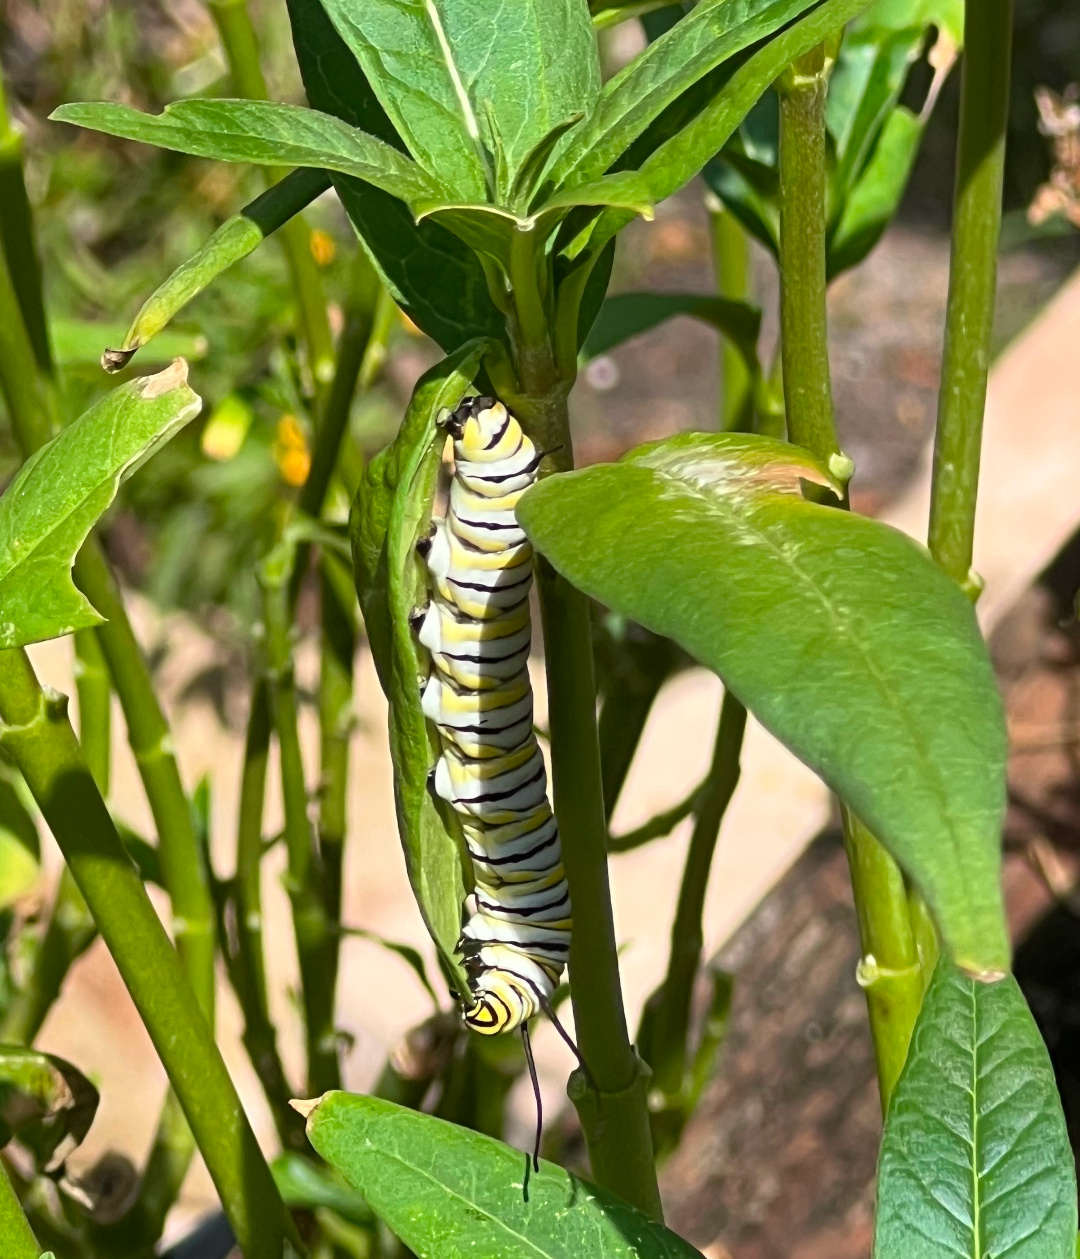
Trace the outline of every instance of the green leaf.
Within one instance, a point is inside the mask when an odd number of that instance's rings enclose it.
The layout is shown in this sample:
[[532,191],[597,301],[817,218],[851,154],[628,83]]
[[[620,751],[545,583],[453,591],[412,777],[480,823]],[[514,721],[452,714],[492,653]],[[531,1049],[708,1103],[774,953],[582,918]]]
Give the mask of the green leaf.
[[945,34],[958,46],[962,46],[964,33],[964,0],[876,0],[852,28],[855,33],[876,30],[895,30],[917,26],[924,28],[932,25]]
[[319,1154],[346,1177],[404,1244],[419,1255],[450,1259],[700,1259],[699,1253],[677,1235],[614,1196],[545,1161],[528,1179],[527,1201],[522,1193],[527,1156],[495,1139],[377,1098],[333,1092],[324,1095],[307,1117],[307,1136]]
[[830,475],[806,451],[754,435],[688,433],[629,452],[620,462],[553,477],[526,492],[518,516],[536,547],[578,588],[657,633],[669,636],[716,673],[772,733],[818,773],[868,824],[923,891],[960,966],[972,973],[1006,972],[1010,959],[999,885],[1006,740],[1001,701],[970,601],[910,538],[878,522],[808,501],[800,493],[801,482],[830,484]]
[[874,1259],[939,1259],[944,1256],[982,1259],[1072,1259],[1077,1233],[1077,1193],[1074,1160],[1047,1051],[1015,980],[1009,978],[991,985],[976,982],[939,963],[914,1032],[908,1058],[889,1110],[879,1164]]
[[50,115],[51,120],[71,123],[109,134],[207,158],[264,165],[315,167],[351,175],[375,186],[410,205],[446,196],[447,188],[387,143],[352,127],[333,116],[299,106],[263,101],[194,99],[174,103],[155,116],[124,105],[84,103],[63,104]]
[[[639,168],[656,203],[664,199],[686,183],[721,149],[762,94],[793,61],[829,37],[865,7],[867,0],[826,0],[806,16],[794,23],[746,59],[698,114],[677,133],[658,147]],[[650,50],[661,46],[681,29],[689,19],[683,19],[669,35],[650,46]]]
[[162,373],[128,382],[114,390],[27,460],[0,500],[0,648],[9,648],[63,635],[103,620],[71,580],[70,567],[89,531],[111,503],[121,482],[179,429],[199,413],[201,401],[187,385],[187,364],[180,358]]
[[35,821],[21,798],[17,788],[0,767],[0,910],[7,909],[35,887],[40,877],[40,842]]
[[[252,252],[268,236],[301,211],[330,186],[330,179],[324,170],[302,168],[293,171],[224,223],[199,250],[177,268],[144,303],[118,349],[107,351],[104,363],[106,370],[116,371],[125,366],[135,352],[157,335],[180,310],[227,269]],[[158,343],[155,351],[165,358],[189,352],[176,349],[169,355],[165,343]]]
[[390,706],[389,728],[398,824],[410,881],[425,922],[459,993],[466,990],[465,976],[454,950],[459,940],[465,888],[462,858],[452,814],[438,809],[426,784],[440,751],[437,734],[422,713],[419,684],[427,669],[421,663],[409,617],[427,599],[423,569],[414,548],[430,519],[445,436],[435,423],[440,414],[457,406],[468,389],[490,342],[469,343],[430,370],[418,383],[396,440],[368,466],[353,509],[351,528],[356,586],[375,665]]
[[585,0],[480,0],[402,5],[398,0],[368,0],[361,6],[345,0],[324,0],[327,13],[364,70],[365,75],[410,152],[428,170],[436,173],[455,190],[455,200],[471,203],[488,199],[492,155],[501,150],[505,172],[499,199],[505,199],[516,174],[538,142],[573,115],[591,109],[600,87],[599,60]]
[[362,1197],[336,1174],[316,1165],[310,1158],[294,1152],[284,1152],[272,1161],[271,1170],[276,1184],[286,1206],[291,1209],[312,1210],[319,1207],[329,1208],[342,1218],[357,1225],[371,1225],[374,1221],[374,1214]]
[[743,356],[753,375],[759,374],[757,344],[761,322],[761,311],[750,303],[717,297],[693,294],[627,293],[609,297],[604,303],[581,349],[582,360],[587,361],[677,315],[687,315],[708,323],[728,338]]
[[587,182],[605,173],[658,116],[680,96],[726,60],[768,36],[812,6],[814,0],[701,0],[692,11],[605,84],[593,112],[569,135],[551,172],[559,186]]
[[831,279],[862,261],[876,244],[896,213],[906,188],[924,132],[924,122],[904,107],[900,105],[889,115],[868,166],[846,198],[839,220],[830,232],[827,254],[828,275]]
[[[333,185],[361,241],[392,296],[415,323],[449,353],[475,336],[504,336],[504,321],[491,300],[484,272],[476,256],[448,230],[432,221],[416,225],[405,204],[370,184],[345,175],[332,174]],[[398,147],[404,147],[356,61],[317,0],[287,0],[295,48],[310,104]]]
[[60,1163],[85,1137],[94,1119],[99,1099],[97,1090],[74,1066],[60,1058],[20,1046],[0,1044],[0,1147],[15,1137],[32,1152],[37,1166],[50,1169]]

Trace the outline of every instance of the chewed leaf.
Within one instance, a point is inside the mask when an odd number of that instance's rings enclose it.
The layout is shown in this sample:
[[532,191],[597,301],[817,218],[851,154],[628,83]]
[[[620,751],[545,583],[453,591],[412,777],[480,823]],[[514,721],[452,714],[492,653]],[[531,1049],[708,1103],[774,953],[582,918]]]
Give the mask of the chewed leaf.
[[201,400],[187,385],[187,364],[179,358],[163,372],[126,383],[110,393],[30,458],[0,500],[0,648],[6,649],[63,635],[101,622],[101,618],[71,580],[71,565],[91,528],[112,503],[120,483],[201,409]]
[[33,1153],[38,1168],[54,1167],[84,1139],[94,1119],[99,1099],[97,1090],[75,1067],[60,1058],[20,1046],[0,1044],[0,1146],[15,1137]]
[[986,980],[1009,969],[1009,951],[999,885],[1006,740],[1002,708],[987,653],[968,599],[911,539],[878,522],[808,500],[801,491],[806,482],[837,490],[836,476],[806,452],[761,436],[688,433],[631,451],[621,462],[548,478],[525,494],[518,515],[535,546],[576,586],[628,618],[673,640],[715,672],[772,733],[823,778],[873,830],[927,897],[954,958],[963,969]]

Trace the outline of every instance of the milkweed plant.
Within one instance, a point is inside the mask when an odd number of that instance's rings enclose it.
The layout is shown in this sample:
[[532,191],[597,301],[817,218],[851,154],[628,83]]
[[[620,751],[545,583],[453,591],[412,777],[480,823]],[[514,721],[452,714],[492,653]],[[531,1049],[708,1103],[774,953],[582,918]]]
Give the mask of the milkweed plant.
[[[196,1150],[206,1163],[224,1215],[185,1241],[190,1255],[284,1256],[669,1257],[699,1253],[664,1225],[656,1163],[674,1148],[718,1060],[729,981],[702,958],[703,892],[751,714],[835,791],[843,817],[884,1123],[877,1182],[874,1259],[1065,1259],[1077,1252],[1074,1162],[1048,1056],[1011,971],[1000,879],[1007,741],[1002,706],[976,617],[972,546],[995,282],[1010,71],[1010,0],[286,0],[307,106],[269,101],[244,0],[212,3],[236,99],[183,99],[154,115],[117,102],[63,104],[53,120],[208,159],[265,167],[266,187],[157,288],[102,365],[125,380],[75,418],[52,356],[18,133],[0,110],[0,386],[23,463],[0,500],[0,785],[8,890],[35,864],[39,813],[65,858],[40,926],[21,924],[6,891],[0,921],[12,956],[0,987],[0,1250],[5,1258],[152,1256]],[[297,378],[314,447],[278,507],[274,538],[257,563],[259,600],[233,876],[221,877],[209,858],[207,789],[182,782],[167,718],[96,527],[125,480],[202,409],[186,363],[135,376],[132,359],[188,302],[275,232],[291,274]],[[956,62],[961,80],[951,270],[927,547],[848,508],[853,465],[837,441],[830,386],[825,290],[871,250],[896,213],[939,90]],[[415,1033],[412,1061],[389,1060],[370,1096],[343,1092],[336,1008],[347,799],[354,658],[363,645],[387,697],[397,823],[407,876],[440,964],[434,1017]],[[148,1157],[108,1199],[63,1169],[92,1122],[98,1093],[77,1067],[33,1047],[73,961],[100,935],[170,1079]],[[567,402],[583,363],[679,313],[710,323],[720,334],[724,393],[715,426],[635,447],[615,462],[576,469]],[[662,682],[688,659],[716,672],[725,685],[710,771],[684,805],[627,836],[607,826]],[[608,854],[646,842],[690,815],[693,830],[673,919],[668,972],[632,1031],[624,1010],[608,879]],[[606,293],[620,231],[702,174],[720,275],[715,293]],[[267,758],[276,743],[305,1056],[302,1080],[285,1071],[267,998],[260,904]],[[553,1018],[578,1055],[567,1086],[584,1142],[588,1178],[570,1173],[566,1137],[548,1130],[544,1160],[502,1142],[507,1091],[531,1064],[528,1027]],[[364,466],[347,456],[350,405],[378,374],[398,307],[445,355],[419,379],[393,440]],[[214,1039],[214,972],[219,959],[240,1004],[244,1044],[277,1127],[277,1154],[260,1149]],[[345,319],[332,331],[303,213],[332,188],[361,246]],[[148,841],[119,826],[108,808],[109,704],[116,694],[157,833]],[[318,605],[319,788],[304,775],[293,659],[299,600]],[[779,348],[763,363],[745,269],[751,236],[776,259],[780,296]],[[40,685],[25,647],[73,635],[81,716],[75,733],[64,696]],[[641,22],[644,49],[605,81],[599,50],[609,28]],[[528,660],[535,639],[546,682],[548,727],[536,732]],[[340,486],[352,500],[348,530],[330,507]],[[159,918],[146,885],[163,888],[171,913]]]

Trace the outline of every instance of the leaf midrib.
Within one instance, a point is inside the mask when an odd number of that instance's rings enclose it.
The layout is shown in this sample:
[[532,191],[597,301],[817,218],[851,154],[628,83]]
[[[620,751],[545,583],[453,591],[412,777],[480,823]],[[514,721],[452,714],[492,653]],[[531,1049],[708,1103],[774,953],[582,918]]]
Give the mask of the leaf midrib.
[[387,1150],[385,1146],[378,1146],[372,1143],[372,1151],[379,1157],[391,1161],[425,1179],[452,1198],[480,1214],[486,1219],[501,1229],[509,1236],[524,1244],[539,1259],[562,1259],[558,1252],[548,1249],[541,1249],[532,1239],[512,1228],[479,1202],[471,1199],[440,1180],[427,1170],[409,1162],[401,1155]]
[[[937,768],[922,746],[906,707],[899,704],[877,669],[872,655],[852,632],[850,626],[838,617],[831,602],[815,580],[788,555],[761,525],[750,523],[730,512],[740,527],[748,527],[760,541],[766,545],[793,574],[802,579],[824,608],[828,617],[840,636],[852,646],[865,663],[866,669],[891,710],[895,712],[907,734],[917,759],[924,766],[946,823],[951,848],[960,870],[966,869],[954,820],[946,807],[949,794],[938,774]],[[723,516],[717,496],[707,494],[691,483],[660,469],[649,467],[649,471],[702,501],[711,513]]]

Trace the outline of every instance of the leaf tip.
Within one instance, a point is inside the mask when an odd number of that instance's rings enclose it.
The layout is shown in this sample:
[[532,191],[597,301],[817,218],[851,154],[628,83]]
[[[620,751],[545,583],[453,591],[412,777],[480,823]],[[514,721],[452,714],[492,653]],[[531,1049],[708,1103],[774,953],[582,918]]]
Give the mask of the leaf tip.
[[1006,969],[994,968],[980,968],[958,963],[959,968],[965,976],[975,982],[987,985],[997,983],[1005,979],[1009,973]]
[[320,1104],[323,1099],[320,1097],[313,1099],[290,1099],[289,1106],[297,1112],[307,1121]]
[[[188,377],[188,364],[184,358],[175,358],[169,367],[160,372],[143,378],[139,383],[139,390],[141,398],[146,401],[154,400],[173,390],[186,385]],[[127,353],[129,358],[134,351]]]
[[100,363],[106,373],[115,374],[124,368],[139,348],[137,344],[127,349],[118,349],[106,348],[101,357]]

